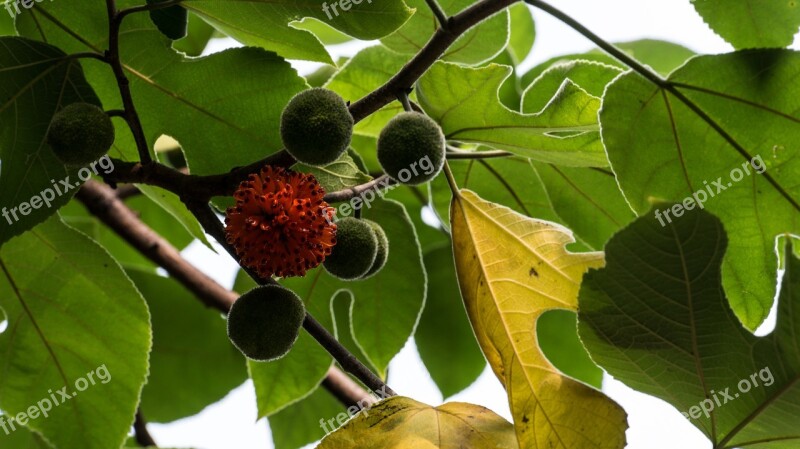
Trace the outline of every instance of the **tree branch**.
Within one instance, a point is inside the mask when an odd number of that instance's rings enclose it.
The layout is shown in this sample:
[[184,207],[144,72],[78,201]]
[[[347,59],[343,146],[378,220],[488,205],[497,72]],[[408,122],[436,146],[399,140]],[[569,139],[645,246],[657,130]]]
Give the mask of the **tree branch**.
[[[175,279],[207,306],[226,314],[239,295],[223,287],[184,259],[178,250],[139,219],[117,196],[112,188],[91,180],[86,182],[75,196],[87,209],[127,242],[152,261],[163,268]],[[360,401],[370,400],[371,396],[345,374],[336,368],[331,368],[323,385],[337,398],[347,398],[345,405],[349,406]]]
[[357,123],[392,101],[402,92],[406,91],[433,65],[458,37],[475,25],[520,0],[481,0],[449,19],[447,28],[439,28],[428,42],[415,57],[410,60],[401,70],[386,83],[374,91],[350,106],[350,111]]
[[106,0],[109,25],[109,47],[106,53],[105,58],[114,72],[120,93],[124,108],[124,118],[128,124],[132,132],[137,148],[141,163],[148,164],[152,162],[146,138],[137,112],[134,104],[130,88],[129,81],[126,75],[120,59],[119,44],[119,40],[120,28],[123,16],[120,16],[117,10],[115,0]]

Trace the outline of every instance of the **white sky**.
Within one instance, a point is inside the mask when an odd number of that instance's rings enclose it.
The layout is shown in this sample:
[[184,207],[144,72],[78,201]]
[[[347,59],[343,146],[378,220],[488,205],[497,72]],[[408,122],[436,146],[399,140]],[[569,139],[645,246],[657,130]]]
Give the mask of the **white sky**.
[[[558,0],[555,4],[605,39],[611,41],[626,41],[644,38],[658,38],[682,44],[699,53],[721,53],[731,51],[731,47],[709,30],[687,0]],[[151,431],[161,447],[175,447],[203,449],[267,449],[273,447],[265,421],[255,422],[256,408],[253,386],[249,381],[220,402],[209,407],[197,416],[166,425],[151,425]],[[621,404],[629,414],[628,449],[672,449],[676,447],[691,449],[711,448],[711,444],[671,406],[660,400],[638,393],[611,379],[607,379],[603,390]],[[443,398],[422,365],[414,344],[412,340],[391,364],[389,383],[399,393],[433,405],[440,405]],[[537,39],[532,55],[523,66],[530,67],[553,56],[584,51],[594,47],[585,38],[543,13],[536,11]],[[452,399],[483,405],[510,419],[505,391],[488,368],[476,383]],[[215,255],[200,245],[194,244],[185,253],[191,260],[224,285],[231,286],[236,267],[229,258]],[[236,44],[227,40],[216,40],[209,50],[213,52]],[[351,55],[358,47],[347,45],[334,48],[337,55]],[[296,67],[303,72],[311,71],[316,65],[296,62]],[[793,48],[800,49],[800,41],[796,40]]]

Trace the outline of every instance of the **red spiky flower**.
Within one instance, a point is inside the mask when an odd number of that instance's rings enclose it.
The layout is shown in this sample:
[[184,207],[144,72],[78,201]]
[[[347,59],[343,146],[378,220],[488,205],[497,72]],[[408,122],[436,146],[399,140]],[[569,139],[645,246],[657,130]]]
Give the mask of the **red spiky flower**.
[[226,238],[228,243],[233,245],[243,265],[255,270],[262,278],[276,275],[281,277],[302,276],[309,270],[321,264],[336,243],[336,225],[333,221],[334,211],[323,199],[325,192],[313,175],[299,173],[278,167],[266,166],[257,174],[251,174],[246,181],[242,182],[233,195],[236,201],[235,205],[226,211]]

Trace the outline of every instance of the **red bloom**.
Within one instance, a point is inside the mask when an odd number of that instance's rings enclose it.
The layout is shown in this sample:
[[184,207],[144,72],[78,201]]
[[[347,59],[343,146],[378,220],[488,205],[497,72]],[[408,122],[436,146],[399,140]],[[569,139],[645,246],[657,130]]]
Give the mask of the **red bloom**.
[[320,265],[336,243],[336,225],[333,221],[334,211],[323,199],[325,192],[313,175],[298,173],[278,167],[265,166],[259,174],[253,174],[237,188],[233,195],[237,203],[226,211],[226,238],[228,243],[233,245],[243,265],[255,270],[261,277],[279,276],[283,277],[304,275],[306,271]]

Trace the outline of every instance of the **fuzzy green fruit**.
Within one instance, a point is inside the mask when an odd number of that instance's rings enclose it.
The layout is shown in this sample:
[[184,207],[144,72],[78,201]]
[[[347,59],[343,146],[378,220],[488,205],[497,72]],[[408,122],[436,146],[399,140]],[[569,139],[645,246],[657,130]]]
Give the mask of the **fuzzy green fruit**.
[[334,92],[320,88],[314,88],[297,94],[288,104],[282,113],[280,130],[283,143],[289,153],[300,162],[309,165],[325,165],[338,160],[349,147],[353,132],[354,121],[344,100]]
[[346,217],[337,222],[337,242],[329,256],[328,255],[323,263],[325,268],[330,274],[343,280],[356,280],[366,275],[373,265],[376,259],[378,251],[378,239],[372,227],[364,221],[350,217]]
[[73,167],[84,166],[102,157],[111,147],[115,138],[115,129],[109,116],[100,108],[94,105],[86,103],[73,103],[64,108],[54,116],[51,122],[47,137],[47,141],[56,155],[65,165]]
[[418,185],[432,180],[441,172],[445,159],[445,137],[437,123],[425,115],[417,112],[405,112],[393,117],[382,131],[378,139],[377,150],[378,159],[385,172],[393,179],[403,184],[412,185]]
[[372,227],[378,241],[378,246],[376,258],[368,272],[361,279],[366,279],[378,273],[385,265],[388,259],[389,251],[389,240],[383,228],[376,222],[369,220],[363,220]]
[[294,292],[277,285],[269,285],[255,288],[241,296],[232,306],[228,315],[228,335],[233,344],[248,358],[257,361],[269,361],[283,357],[291,348],[297,339],[306,314],[303,302]]

